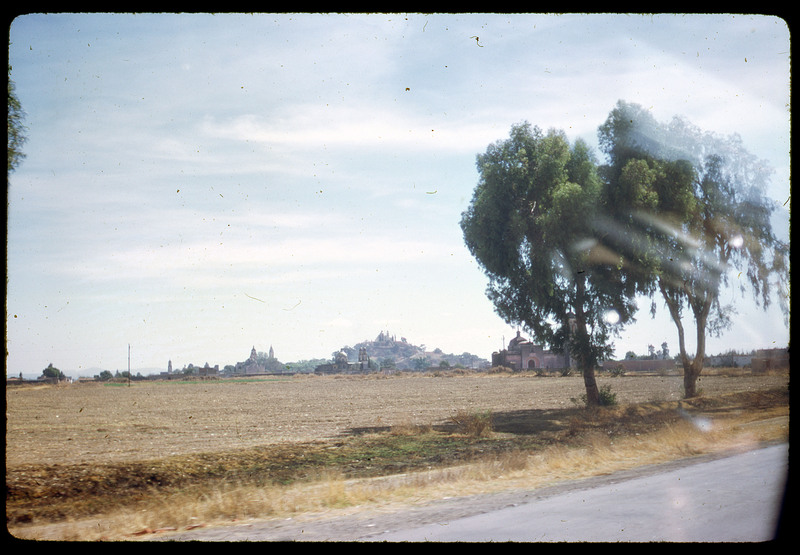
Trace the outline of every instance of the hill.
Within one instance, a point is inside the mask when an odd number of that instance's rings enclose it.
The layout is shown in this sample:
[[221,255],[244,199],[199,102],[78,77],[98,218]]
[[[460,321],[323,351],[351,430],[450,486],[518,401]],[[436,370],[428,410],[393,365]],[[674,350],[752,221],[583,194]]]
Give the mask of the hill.
[[352,346],[346,346],[340,349],[348,355],[348,360],[353,361],[357,360],[359,351],[364,347],[370,359],[383,367],[393,367],[400,370],[411,370],[423,367],[438,367],[444,364],[451,367],[480,368],[489,365],[489,361],[467,352],[460,354],[448,354],[437,348],[430,351],[426,350],[425,345],[415,345],[408,342],[406,338],[402,337],[398,340],[395,336],[387,332],[381,331],[375,339],[363,341]]

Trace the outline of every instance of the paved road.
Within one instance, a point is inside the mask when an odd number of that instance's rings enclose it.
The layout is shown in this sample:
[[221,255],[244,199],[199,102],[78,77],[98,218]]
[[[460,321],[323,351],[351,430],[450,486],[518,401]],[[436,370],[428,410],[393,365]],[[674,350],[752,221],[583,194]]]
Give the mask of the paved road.
[[771,447],[653,475],[588,489],[573,491],[492,512],[449,521],[442,521],[414,529],[394,531],[372,536],[372,541],[512,541],[527,542],[626,541],[717,542],[766,541],[774,538],[778,516],[776,510],[781,503],[788,467],[788,445]]
[[788,469],[788,445],[783,444],[725,457],[704,457],[696,461],[680,461],[532,491],[517,491],[445,500],[391,514],[363,514],[327,519],[269,521],[186,532],[158,539],[169,541],[258,541],[487,542],[641,542],[656,541],[679,542],[759,542],[773,539]]

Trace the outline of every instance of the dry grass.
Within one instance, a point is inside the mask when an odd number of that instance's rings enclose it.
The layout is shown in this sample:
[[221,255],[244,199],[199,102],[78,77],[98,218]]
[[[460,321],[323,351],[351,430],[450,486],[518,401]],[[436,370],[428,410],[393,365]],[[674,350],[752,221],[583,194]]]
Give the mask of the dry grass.
[[[750,384],[736,394],[707,395],[691,403],[675,400],[654,399],[593,411],[572,407],[519,414],[505,405],[502,413],[460,408],[446,417],[425,423],[408,415],[395,419],[394,424],[372,426],[348,437],[297,445],[307,461],[322,453],[321,464],[301,466],[296,451],[273,449],[225,454],[224,458],[185,456],[179,463],[165,465],[170,471],[193,472],[201,462],[207,473],[202,480],[178,482],[172,487],[143,487],[124,504],[100,504],[93,515],[70,502],[91,503],[92,495],[82,499],[49,499],[50,504],[65,503],[67,513],[54,521],[41,515],[29,523],[11,522],[8,529],[18,538],[70,540],[110,540],[152,537],[153,533],[256,518],[283,518],[311,513],[343,513],[425,501],[430,499],[519,488],[533,488],[721,450],[745,449],[765,441],[785,441],[788,437],[789,392],[785,388],[759,389]],[[253,480],[245,472],[232,479],[221,479],[209,470],[219,463],[226,470],[250,456],[275,457],[278,464],[295,464],[300,474],[282,484]],[[140,467],[155,472],[155,465],[145,462]],[[14,468],[7,470],[7,487],[14,475]],[[7,501],[7,519],[15,505]],[[381,458],[382,464],[364,460],[371,457]],[[100,466],[91,464],[93,472],[100,473]],[[75,474],[75,480],[87,479],[85,475]],[[113,484],[103,482],[113,495]],[[459,386],[475,386],[474,381]]]
[[488,435],[492,430],[492,416],[490,411],[474,412],[469,412],[460,410],[450,418],[450,422],[454,425],[458,433],[473,437],[480,437]]
[[587,434],[576,444],[552,445],[538,452],[510,451],[469,464],[384,478],[351,480],[334,470],[304,483],[286,487],[221,486],[199,495],[188,493],[153,498],[148,507],[134,511],[120,510],[98,519],[63,523],[55,527],[19,529],[12,531],[20,537],[68,540],[107,540],[149,537],[154,533],[186,530],[204,523],[236,522],[254,518],[285,518],[307,513],[334,512],[342,514],[370,506],[417,503],[448,496],[493,492],[515,488],[538,488],[572,480],[723,450],[749,448],[764,440],[786,439],[788,417],[782,421],[776,421],[762,434],[747,432],[740,422],[721,422],[718,429],[706,432],[686,421],[667,426],[663,430],[640,436],[611,440],[601,433]]

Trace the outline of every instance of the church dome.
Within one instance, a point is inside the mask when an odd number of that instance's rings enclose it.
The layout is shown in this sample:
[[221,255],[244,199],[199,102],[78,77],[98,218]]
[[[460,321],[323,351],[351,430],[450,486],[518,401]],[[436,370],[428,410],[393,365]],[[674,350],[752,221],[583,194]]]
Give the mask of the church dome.
[[517,336],[510,341],[508,346],[508,350],[515,350],[519,344],[526,344],[530,342],[523,337],[522,337],[520,332],[517,330]]

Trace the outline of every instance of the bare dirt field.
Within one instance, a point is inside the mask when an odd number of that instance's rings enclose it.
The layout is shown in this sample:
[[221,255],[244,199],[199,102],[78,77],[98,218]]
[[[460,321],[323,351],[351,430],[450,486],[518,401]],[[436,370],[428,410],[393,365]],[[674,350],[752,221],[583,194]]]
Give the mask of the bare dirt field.
[[[143,460],[195,453],[226,451],[257,446],[330,439],[359,430],[378,430],[405,424],[434,425],[445,422],[458,412],[489,411],[493,414],[573,408],[584,391],[581,377],[539,377],[528,375],[483,375],[444,377],[410,375],[390,378],[344,376],[279,378],[253,381],[141,382],[128,385],[79,384],[55,387],[7,388],[6,464],[9,468],[27,464],[65,464]],[[679,400],[682,396],[682,378],[678,376],[599,377],[599,386],[610,385],[620,404]],[[705,395],[760,390],[787,385],[789,376],[741,376],[701,376],[699,386]],[[527,427],[536,425],[535,419],[527,421]]]
[[[598,385],[610,387],[619,406],[616,412],[588,413],[581,398],[585,391],[582,378],[525,374],[401,374],[393,376],[291,376],[248,380],[151,381],[128,384],[89,383],[54,386],[7,386],[6,478],[8,527],[38,537],[34,526],[71,522],[117,511],[121,507],[137,507],[136,514],[161,511],[155,520],[177,519],[175,505],[165,505],[165,495],[187,494],[191,499],[209,499],[208,492],[245,484],[259,488],[313,481],[331,471],[344,478],[370,478],[462,464],[487,456],[502,457],[510,453],[533,453],[554,445],[579,444],[600,433],[606,440],[642,437],[680,424],[686,410],[706,417],[736,419],[736,426],[772,422],[780,423],[766,440],[788,438],[788,371],[775,375],[753,375],[742,371],[702,376],[698,383],[702,396],[690,402],[682,401],[682,376],[598,376]],[[459,433],[456,416],[491,414],[490,435]],[[207,515],[208,520],[243,511],[241,500]],[[680,445],[675,456],[696,452]]]

